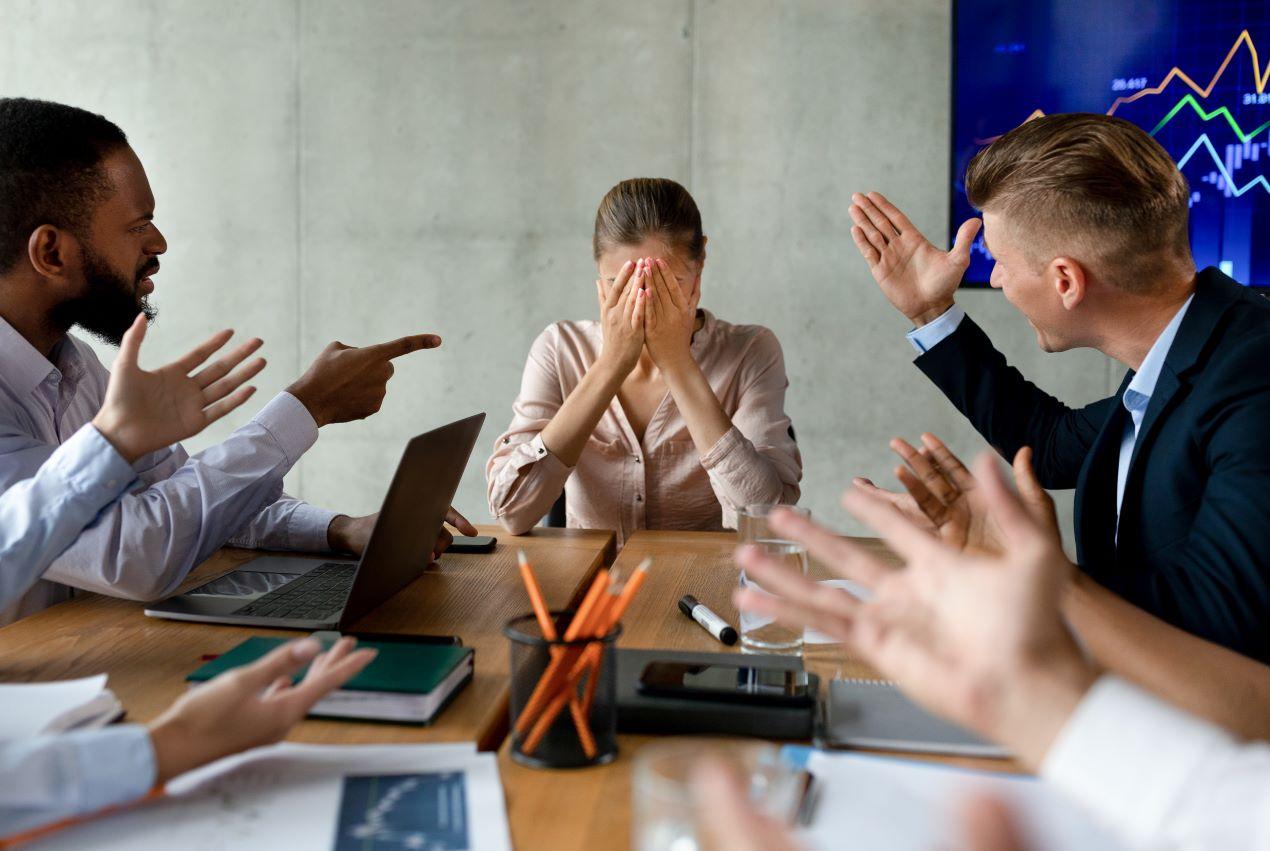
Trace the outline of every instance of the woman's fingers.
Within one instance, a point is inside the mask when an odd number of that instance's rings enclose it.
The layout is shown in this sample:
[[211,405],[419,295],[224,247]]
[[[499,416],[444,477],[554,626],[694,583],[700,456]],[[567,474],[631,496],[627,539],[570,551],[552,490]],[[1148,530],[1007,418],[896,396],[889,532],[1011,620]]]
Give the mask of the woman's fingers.
[[613,284],[609,285],[606,295],[606,303],[610,308],[617,304],[633,275],[635,264],[631,261],[626,261],[620,269],[614,280]]
[[663,259],[657,258],[652,261],[660,288],[677,311],[682,311],[685,306],[685,295],[680,289],[677,281],[671,273],[668,266]]
[[624,317],[629,320],[633,317],[642,291],[643,278],[643,274],[642,270],[636,269],[630,277],[627,287],[625,297],[622,302],[622,312]]

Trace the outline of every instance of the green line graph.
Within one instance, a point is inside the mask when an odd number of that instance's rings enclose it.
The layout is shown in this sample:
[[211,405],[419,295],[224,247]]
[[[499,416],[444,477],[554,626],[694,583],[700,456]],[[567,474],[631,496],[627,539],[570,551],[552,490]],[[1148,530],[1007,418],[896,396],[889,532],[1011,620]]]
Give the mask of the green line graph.
[[1270,121],[1265,122],[1249,132],[1245,133],[1236,120],[1226,107],[1221,107],[1205,113],[1192,94],[1187,94],[1172,108],[1150,132],[1153,137],[1178,114],[1185,107],[1189,105],[1200,118],[1206,122],[1218,117],[1223,117],[1240,140],[1246,143],[1270,126]]

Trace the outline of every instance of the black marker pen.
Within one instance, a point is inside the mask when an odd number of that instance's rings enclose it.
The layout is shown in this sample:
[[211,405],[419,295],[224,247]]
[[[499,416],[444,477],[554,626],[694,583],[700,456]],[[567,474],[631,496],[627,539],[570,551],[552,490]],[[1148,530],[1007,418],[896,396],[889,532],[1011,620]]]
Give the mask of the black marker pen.
[[735,644],[739,638],[735,629],[724,620],[691,595],[684,595],[678,602],[679,609],[722,643],[729,646]]

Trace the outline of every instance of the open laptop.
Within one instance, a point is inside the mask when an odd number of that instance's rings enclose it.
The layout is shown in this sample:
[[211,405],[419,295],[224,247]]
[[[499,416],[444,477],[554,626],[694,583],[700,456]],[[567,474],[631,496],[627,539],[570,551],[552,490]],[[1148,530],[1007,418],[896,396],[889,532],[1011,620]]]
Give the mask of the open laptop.
[[260,556],[215,580],[147,608],[145,615],[178,620],[301,629],[343,629],[388,599],[421,574],[430,561],[444,521],[486,416],[481,413],[417,436],[406,447],[362,557],[358,562],[276,556]]

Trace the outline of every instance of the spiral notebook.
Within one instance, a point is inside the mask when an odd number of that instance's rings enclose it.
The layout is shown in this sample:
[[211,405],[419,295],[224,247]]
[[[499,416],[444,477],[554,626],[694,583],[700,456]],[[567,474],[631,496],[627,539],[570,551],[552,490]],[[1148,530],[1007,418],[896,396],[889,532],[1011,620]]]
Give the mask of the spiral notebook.
[[930,714],[905,697],[893,683],[879,680],[841,679],[830,682],[817,744],[823,747],[838,748],[859,748],[978,757],[1007,758],[1011,755],[1002,748],[978,737],[959,726]]

